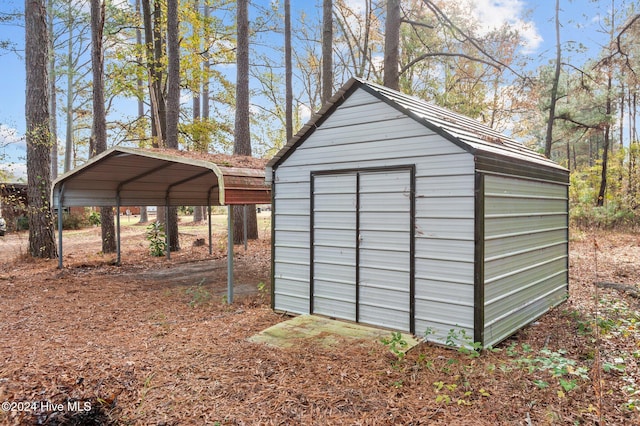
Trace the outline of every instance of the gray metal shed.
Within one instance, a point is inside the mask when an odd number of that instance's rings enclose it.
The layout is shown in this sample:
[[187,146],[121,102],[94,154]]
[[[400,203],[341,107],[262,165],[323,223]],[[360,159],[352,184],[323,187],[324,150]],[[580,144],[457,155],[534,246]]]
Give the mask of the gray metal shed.
[[467,117],[369,82],[352,78],[267,165],[266,178],[272,185],[273,224],[273,309],[296,314],[312,313],[411,332],[419,336],[429,333],[428,340],[443,343],[450,337],[458,337],[458,345],[469,338],[486,346],[499,342],[566,299],[568,292],[568,171],[519,143]]

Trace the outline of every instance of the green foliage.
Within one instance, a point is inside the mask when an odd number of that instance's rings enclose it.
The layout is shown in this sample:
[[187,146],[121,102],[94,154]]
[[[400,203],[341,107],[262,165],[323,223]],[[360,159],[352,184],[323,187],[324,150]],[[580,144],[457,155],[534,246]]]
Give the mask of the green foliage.
[[483,397],[490,397],[491,395],[488,391],[483,388],[475,391],[471,388],[469,383],[465,382],[463,387],[458,386],[456,383],[447,383],[443,381],[437,381],[433,383],[434,392],[436,393],[435,402],[440,404],[447,405],[454,403],[457,405],[469,406],[473,404],[473,401]]
[[88,218],[88,221],[90,225],[95,226],[99,226],[101,223],[101,216],[99,212],[92,211],[94,212],[91,212]]
[[86,217],[80,214],[73,213],[71,214],[63,214],[63,229],[74,230],[81,229],[86,223]]
[[384,338],[381,339],[381,343],[388,347],[391,352],[396,355],[398,361],[404,360],[405,355],[405,351],[408,345],[409,344],[405,341],[400,332],[392,332],[391,338],[388,339]]
[[445,344],[452,347],[458,347],[458,352],[468,356],[470,358],[476,358],[480,356],[483,347],[481,342],[474,342],[472,337],[468,335],[464,329],[457,330],[452,328],[449,332],[446,339]]
[[185,290],[185,294],[191,298],[188,304],[191,308],[203,305],[207,303],[211,300],[212,296],[210,292],[204,287],[204,279],[198,285],[189,287]]
[[28,217],[23,215],[23,216],[18,217],[17,221],[17,225],[16,228],[18,231],[27,230],[29,229],[29,222]]
[[[596,166],[571,173],[569,194],[570,206],[570,219],[573,226],[582,229],[633,229],[640,226],[640,215],[631,202],[630,197],[625,197],[624,186],[610,184],[607,193],[607,199],[602,207],[597,207],[596,203],[601,167]],[[614,175],[618,173],[620,169],[612,166],[609,174]],[[609,181],[624,181],[624,176],[618,176],[618,180],[609,178]]]
[[166,236],[163,224],[159,222],[154,222],[147,226],[146,237],[150,244],[150,254],[153,256],[158,257],[162,256],[166,254]]

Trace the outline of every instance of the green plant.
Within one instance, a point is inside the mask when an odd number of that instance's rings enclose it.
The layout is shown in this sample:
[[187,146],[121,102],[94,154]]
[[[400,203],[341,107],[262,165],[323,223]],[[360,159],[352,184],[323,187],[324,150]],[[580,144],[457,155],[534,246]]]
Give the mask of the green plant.
[[427,358],[427,355],[423,353],[420,353],[417,358],[417,362],[416,360],[417,365],[424,365],[425,368],[430,371],[434,371],[434,364],[433,360]]
[[[468,356],[470,358],[476,358],[480,356],[483,346],[481,342],[474,342],[472,337],[467,334],[466,330],[462,329],[458,331],[452,328],[447,335],[446,341],[445,342],[447,346],[458,347],[458,352]],[[491,348],[492,352],[493,348]]]
[[152,385],[152,381],[155,376],[156,372],[153,372],[147,376],[144,381],[142,390],[140,391],[140,395],[138,405],[138,412],[141,413],[143,412],[142,407],[146,399],[146,397],[149,392],[153,387]]
[[29,224],[28,217],[23,215],[23,216],[18,217],[16,221],[16,229],[17,231],[28,230],[29,228]]
[[164,228],[163,224],[158,222],[154,222],[147,226],[146,238],[150,243],[150,253],[152,256],[159,257],[165,255],[166,251],[166,242]]
[[397,389],[401,388],[403,386],[404,382],[402,379],[398,380],[393,382],[393,387]]
[[533,380],[533,382],[538,388],[543,389],[547,388],[549,387],[549,383],[543,380],[537,379],[535,380]]
[[[576,361],[566,357],[566,350],[562,349],[555,351],[545,348],[534,355],[529,355],[515,359],[514,362],[530,373],[538,371],[545,371],[550,373],[552,377],[556,378],[563,391],[558,391],[560,396],[564,396],[564,392],[568,392],[576,388],[579,384],[578,379],[590,380],[587,367],[578,366]],[[538,388],[543,389],[549,387],[549,383],[545,380],[537,379],[532,381]],[[506,353],[513,352],[513,348]]]
[[[436,394],[435,402],[447,405],[455,402],[458,405],[463,405],[470,406],[473,402],[474,391],[466,381],[462,390],[456,383],[447,383],[443,381],[433,382],[434,391]],[[491,395],[488,391],[482,388],[477,391],[477,395],[481,397],[490,397]],[[460,395],[463,388],[464,390]]]
[[[64,230],[77,230],[82,228],[88,225],[88,221],[86,215],[81,213],[77,213],[65,213],[62,218],[63,220],[62,225]],[[57,221],[55,224],[57,230]],[[28,223],[27,226],[28,229]]]
[[88,218],[88,221],[90,225],[95,226],[99,226],[101,223],[101,216],[99,212],[92,211],[94,212],[91,212]]
[[205,304],[210,301],[212,296],[210,292],[204,287],[204,278],[198,285],[190,287],[185,290],[186,295],[190,297],[191,299],[188,304],[191,308],[201,305]]
[[381,343],[388,347],[391,352],[396,355],[398,361],[402,361],[405,356],[405,351],[408,346],[408,344],[400,332],[392,332],[391,338],[388,339],[384,338],[381,339]]
[[268,293],[269,288],[268,287],[264,282],[260,282],[257,286],[258,293],[261,299],[264,299],[265,297]]
[[568,380],[561,377],[558,379],[561,386],[565,392],[568,392],[572,390],[578,386],[577,381],[573,379]]
[[604,362],[603,365],[603,370],[608,373],[611,372],[616,371],[614,372],[624,373],[625,369],[625,363],[623,359],[621,358],[616,358],[613,363],[609,362]]

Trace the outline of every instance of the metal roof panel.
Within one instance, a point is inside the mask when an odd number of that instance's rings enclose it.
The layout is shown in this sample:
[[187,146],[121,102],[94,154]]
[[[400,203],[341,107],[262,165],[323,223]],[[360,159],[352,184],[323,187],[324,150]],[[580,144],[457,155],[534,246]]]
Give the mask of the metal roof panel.
[[[61,193],[63,206],[166,205],[179,206],[184,205],[212,205],[270,203],[270,188],[264,184],[264,160],[217,154],[187,153],[182,151],[115,147],[92,158],[85,164],[59,177],[52,185],[52,203],[57,207]],[[232,185],[228,192],[226,186],[227,178]],[[232,194],[231,200],[225,199]]]

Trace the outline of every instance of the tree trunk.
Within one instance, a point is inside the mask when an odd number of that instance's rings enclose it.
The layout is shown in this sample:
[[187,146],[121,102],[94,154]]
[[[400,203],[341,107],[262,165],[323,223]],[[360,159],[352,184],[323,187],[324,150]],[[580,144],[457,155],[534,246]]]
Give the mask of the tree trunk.
[[[138,120],[142,123],[145,119],[145,113],[143,96],[144,90],[144,80],[139,76],[136,81],[137,89],[137,108]],[[136,43],[138,48],[137,59],[139,64],[143,64],[144,57],[142,53],[143,49],[142,32],[138,26],[136,29]],[[135,8],[137,16],[142,20],[141,7],[141,0],[136,0]],[[140,141],[146,139],[146,131],[143,130],[140,135]],[[146,130],[146,125],[142,127]]]
[[[248,9],[248,0],[238,0],[237,5],[237,74],[236,97],[235,127],[234,136],[234,155],[252,156],[251,145],[249,99],[249,32]],[[234,218],[234,243],[238,244],[243,241],[243,206],[234,206],[233,210]],[[255,206],[249,206],[247,210],[249,214],[247,218],[248,226],[247,239],[258,239],[257,222]]]
[[[202,96],[201,99],[202,106],[201,107],[201,122],[208,123],[210,114],[209,103],[209,80],[211,65],[209,58],[209,53],[207,52],[204,59],[203,68]],[[208,220],[207,210],[207,206],[197,206],[196,209],[199,207],[199,216],[194,215],[194,221],[204,221]],[[209,2],[204,0],[203,11],[203,15],[205,22],[209,22],[210,13]],[[209,148],[209,137],[208,133],[205,139],[201,144],[206,145],[207,152]],[[206,38],[208,35],[208,30],[206,26],[204,32]]]
[[[93,83],[92,87],[93,101],[93,114],[92,139],[94,143],[93,147],[94,151],[89,153],[91,157],[101,153],[107,149],[106,116],[104,97],[104,69],[103,46],[103,35],[105,12],[105,6],[102,0],[91,0],[91,23],[92,45],[91,53],[92,59],[92,67]],[[104,206],[100,209],[101,217],[102,253],[112,253],[116,251],[116,244],[113,208]]]
[[285,26],[284,30],[285,50],[285,117],[286,137],[286,141],[289,141],[293,136],[293,101],[292,78],[292,57],[291,34],[291,23],[290,0],[284,0]]
[[[201,113],[200,82],[200,78],[198,75],[194,80],[194,86],[192,89],[193,101],[192,105],[193,109],[193,123],[196,127],[194,133],[194,145],[199,152],[200,150],[200,132],[197,127],[201,119]],[[194,12],[197,15],[199,12],[200,4],[200,0],[193,0],[193,4]],[[194,33],[198,30],[195,24],[192,29]],[[198,42],[198,49],[201,49],[201,44],[202,43]],[[200,65],[198,65],[198,70],[200,70]],[[198,34],[198,37],[201,37],[201,34]]]
[[[600,207],[604,205],[607,186],[608,162],[608,158],[611,134],[610,136],[611,125],[607,123],[604,130],[604,138],[602,160],[602,166],[600,184],[598,195],[596,202],[596,206]],[[612,102],[611,98],[612,80],[611,71],[608,71],[608,81],[606,103],[605,107],[606,113],[606,117],[610,117],[612,110]]]
[[[232,209],[233,213],[234,227],[234,244],[244,244],[244,219],[245,205],[235,205]],[[256,211],[256,206],[252,204],[250,205],[246,205],[247,223],[247,240],[254,240],[258,238],[257,216]]]
[[204,206],[194,206],[193,222],[196,223],[204,222],[206,217],[206,207]]
[[[168,85],[166,119],[166,147],[178,150],[178,129],[180,110],[180,62],[179,39],[178,0],[167,0],[167,50],[168,68],[167,81]],[[178,227],[178,222],[177,207],[169,207],[168,212],[166,231],[170,239],[170,251],[176,251],[180,250]]]
[[140,209],[140,218],[139,223],[143,224],[149,222],[148,215],[147,207],[145,206],[141,206]]
[[[195,77],[194,86],[192,89],[193,100],[192,104],[193,110],[193,124],[194,124],[193,139],[194,151],[199,152],[207,152],[207,149],[203,143],[200,124],[201,122],[201,90],[200,77]],[[198,223],[203,221],[203,206],[193,206],[193,222]],[[193,0],[193,6],[196,17],[199,12],[200,6],[200,0]],[[195,24],[193,27],[193,32],[197,31]],[[201,69],[199,65],[197,69]],[[199,38],[202,35],[198,34]]]
[[385,24],[384,68],[384,77],[383,82],[384,86],[388,87],[395,90],[399,90],[399,43],[401,16],[400,15],[400,0],[387,0],[387,10]]
[[150,0],[142,0],[142,10],[148,72],[152,137],[152,147],[158,147],[162,144],[166,137],[166,104],[163,89],[164,76],[162,70],[162,59],[164,55],[162,39],[162,31],[161,27],[162,23],[161,5],[159,0],[154,0],[154,9],[152,13],[151,9]]
[[49,79],[49,125],[51,137],[51,178],[53,182],[58,176],[58,154],[57,131],[57,118],[56,75],[56,68],[55,53],[53,45],[53,0],[48,0],[47,7],[48,31]]
[[560,31],[559,11],[560,9],[559,4],[560,0],[556,0],[555,11],[556,50],[556,60],[554,76],[550,97],[550,103],[548,119],[545,142],[545,156],[550,159],[551,155],[551,150],[553,142],[553,128],[554,124],[557,99],[557,95],[561,68],[561,56]]
[[167,110],[164,88],[165,79],[162,71],[163,67],[163,59],[166,55],[163,46],[162,17],[162,2],[159,0],[154,0],[153,30],[154,50],[154,71],[153,80],[155,88],[154,92],[155,100],[157,105],[158,131],[158,135],[159,143],[166,143],[166,125]]
[[322,42],[322,98],[321,100],[323,105],[330,100],[333,93],[333,50],[332,46],[333,36],[333,4],[332,0],[323,0],[323,19]]
[[69,4],[67,17],[69,24],[69,31],[67,45],[67,59],[68,63],[67,72],[67,87],[66,110],[66,133],[65,142],[64,165],[63,170],[65,173],[71,170],[73,147],[73,86],[74,88],[73,73],[71,67],[73,60],[73,43],[72,30],[73,14],[71,6]]
[[49,128],[49,94],[47,69],[48,63],[48,45],[46,14],[43,0],[25,0],[25,53],[26,75],[26,103],[25,108],[27,156],[27,175],[28,183],[27,194],[29,209],[28,213],[29,229],[29,252],[33,257],[44,258],[57,258],[52,212],[49,202],[51,183],[51,138]]
[[146,62],[148,77],[148,87],[150,102],[151,130],[152,146],[159,147],[159,141],[158,143],[160,123],[158,115],[158,107],[155,94],[156,86],[154,82],[155,73],[154,69],[155,65],[155,60],[153,44],[153,33],[152,14],[150,4],[150,0],[141,0],[142,10],[142,19],[144,31],[144,35],[146,58]]
[[168,85],[166,123],[167,127],[166,140],[166,147],[174,149],[178,149],[178,128],[180,104],[180,58],[179,45],[178,22],[178,0],[167,0],[167,55],[168,61],[167,84]]
[[[137,100],[138,108],[138,120],[142,122],[145,118],[145,114],[143,97],[144,87],[144,81],[139,77],[137,80],[138,102]],[[148,215],[146,206],[140,206],[140,216],[139,223],[148,223]],[[136,30],[136,43],[140,49],[139,52],[142,52],[143,43],[142,40],[142,33],[139,27]],[[142,19],[141,6],[141,0],[136,0],[135,6],[137,15]],[[143,62],[143,57],[142,53],[138,53],[138,61],[141,65]],[[146,130],[140,136],[141,140],[146,139]]]
[[[208,51],[205,55],[205,58],[203,66],[203,73],[204,79],[202,87],[202,120],[206,122],[208,121],[210,113],[209,106],[209,81],[211,64],[209,59],[209,55]],[[209,21],[210,13],[209,2],[204,0],[204,4],[203,15],[206,23]],[[205,26],[205,36],[209,35],[208,34],[207,29]]]

